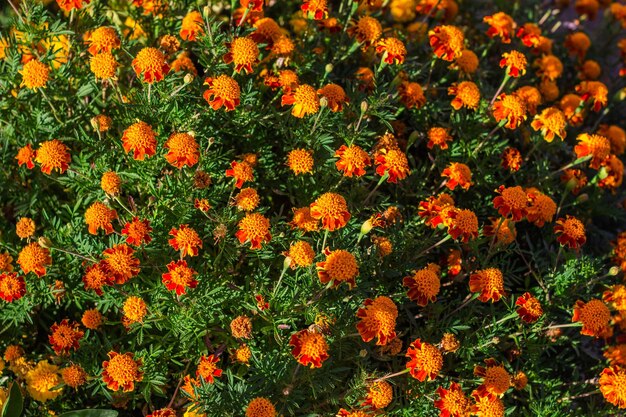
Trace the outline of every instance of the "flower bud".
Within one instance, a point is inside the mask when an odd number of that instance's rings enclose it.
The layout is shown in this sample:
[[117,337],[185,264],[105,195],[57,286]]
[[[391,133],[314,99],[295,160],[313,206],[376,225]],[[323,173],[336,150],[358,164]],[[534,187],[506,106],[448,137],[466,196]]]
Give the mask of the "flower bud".
[[616,266],[614,266],[610,268],[608,274],[610,276],[615,276],[619,274],[620,270],[620,268]]
[[194,78],[194,76],[193,75],[188,73],[188,74],[185,75],[183,80],[185,84],[188,84],[192,82]]
[[48,249],[52,247],[52,243],[50,239],[46,237],[43,236],[38,239],[38,244],[42,247]]
[[368,109],[369,106],[368,105],[367,100],[366,102],[365,100],[361,102],[360,107],[361,113],[365,113]]
[[325,71],[327,74],[332,72],[332,71],[334,67],[332,64],[327,64],[325,67]]
[[587,193],[585,193],[580,195],[576,198],[576,199],[577,202],[581,203],[585,202],[589,200],[589,197]]

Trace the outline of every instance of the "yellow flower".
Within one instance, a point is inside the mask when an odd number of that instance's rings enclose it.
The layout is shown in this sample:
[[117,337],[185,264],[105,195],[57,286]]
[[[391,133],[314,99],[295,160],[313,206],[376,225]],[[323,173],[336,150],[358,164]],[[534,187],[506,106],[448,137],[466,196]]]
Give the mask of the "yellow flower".
[[31,370],[26,375],[26,387],[29,394],[36,401],[44,402],[55,398],[62,393],[62,388],[52,390],[52,388],[58,385],[62,382],[58,366],[50,364],[47,360],[45,361],[41,361]]

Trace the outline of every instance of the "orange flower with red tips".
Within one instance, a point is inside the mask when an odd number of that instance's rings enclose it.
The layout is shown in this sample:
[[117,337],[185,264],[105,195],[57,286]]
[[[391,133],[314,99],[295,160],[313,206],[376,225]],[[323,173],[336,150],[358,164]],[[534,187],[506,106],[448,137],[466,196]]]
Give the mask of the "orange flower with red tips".
[[62,10],[66,12],[69,12],[74,9],[80,9],[83,7],[83,3],[85,4],[89,4],[91,0],[57,0],[57,3]]
[[259,51],[257,43],[252,38],[246,37],[239,37],[234,39],[231,43],[227,43],[226,45],[229,49],[228,53],[224,55],[223,59],[226,64],[234,63],[236,72],[240,73],[242,70],[249,74],[253,72],[253,67],[258,61]]
[[369,16],[362,16],[355,22],[353,22],[351,27],[347,31],[350,36],[354,36],[359,43],[363,44],[363,48],[367,48],[372,45],[381,37],[383,30],[381,23],[376,18]]
[[504,53],[500,62],[500,67],[508,69],[507,75],[516,78],[521,76],[525,74],[526,72],[527,61],[525,55],[517,51],[513,50],[513,51]]
[[540,130],[546,142],[552,142],[555,136],[557,136],[564,140],[566,133],[565,129],[567,122],[566,117],[562,111],[555,107],[548,107],[543,110],[540,115],[536,115],[530,126],[536,131]]
[[87,268],[82,278],[84,284],[85,290],[93,290],[97,295],[101,296],[103,293],[102,288],[107,285],[113,285],[114,278],[109,270],[106,262],[102,261],[92,265]]
[[460,238],[462,242],[467,243],[470,239],[474,239],[478,237],[478,230],[479,226],[477,217],[473,211],[468,209],[460,209],[462,210],[453,209],[448,214],[449,218],[448,233],[455,240]]
[[397,88],[398,94],[402,103],[409,109],[413,108],[418,109],[425,105],[426,99],[422,88],[420,84],[416,82],[403,81]]
[[24,277],[17,274],[13,272],[5,272],[0,274],[0,299],[10,303],[14,301],[18,300],[24,296],[26,292],[26,285]]
[[581,158],[590,155],[592,156],[589,166],[595,169],[599,169],[602,163],[606,161],[610,154],[611,150],[611,146],[610,142],[606,137],[593,134],[583,133],[577,136],[578,143],[574,148],[577,158]]
[[574,308],[572,319],[572,322],[581,322],[582,324],[581,334],[594,337],[600,337],[606,334],[608,329],[611,317],[611,313],[605,303],[598,299],[592,299],[586,303],[580,300],[576,301]]
[[464,48],[464,34],[458,27],[450,25],[440,25],[429,31],[429,42],[436,56],[446,61],[451,61],[460,56]]
[[212,108],[213,110],[217,110],[224,106],[226,111],[233,111],[240,103],[240,87],[236,80],[226,75],[221,75],[217,77],[209,77],[205,79],[204,84],[210,87],[203,93],[203,97]]
[[240,0],[240,3],[242,7],[247,8],[251,11],[261,12],[263,9],[264,1],[266,0]]
[[382,60],[386,63],[390,65],[394,64],[401,64],[404,62],[407,52],[406,48],[403,42],[398,39],[394,37],[390,37],[380,40],[377,44],[376,49],[376,53],[382,56]]
[[487,35],[492,38],[498,36],[501,38],[502,43],[507,44],[511,42],[511,38],[513,35],[517,26],[516,22],[507,14],[503,12],[498,12],[490,16],[485,16],[482,20],[490,26],[487,31]]
[[511,387],[511,377],[507,370],[493,358],[485,359],[486,366],[475,366],[474,371],[474,375],[483,378],[483,383],[479,386],[475,392],[479,394],[481,397],[490,396],[500,397]]
[[445,390],[442,386],[438,387],[436,391],[440,398],[434,402],[434,406],[440,410],[440,417],[465,417],[469,416],[470,405],[470,401],[463,392],[460,385],[456,382],[452,382],[449,388]]
[[582,100],[585,102],[591,101],[593,111],[597,112],[607,105],[608,99],[608,89],[604,83],[597,81],[584,81],[576,86],[576,92],[581,95]]
[[41,246],[36,242],[32,242],[22,249],[18,256],[17,263],[21,268],[25,275],[33,271],[39,278],[46,274],[46,267],[52,264],[52,260],[48,249]]
[[195,288],[199,282],[194,278],[198,273],[188,266],[185,260],[171,261],[167,266],[168,272],[162,274],[162,281],[168,290],[175,291],[178,296],[185,294],[187,288]]
[[504,280],[502,272],[496,268],[489,268],[477,271],[470,275],[469,285],[470,291],[476,293],[476,292],[480,293],[478,299],[482,302],[486,302],[491,300],[492,303],[499,301],[502,296],[506,295],[504,288]]
[[388,175],[387,182],[394,183],[407,177],[411,172],[409,168],[408,160],[405,153],[398,149],[382,149],[375,154],[376,173],[381,176]]
[[562,246],[567,246],[571,249],[577,249],[586,242],[586,236],[584,224],[579,220],[573,216],[567,215],[566,218],[560,218],[557,220],[553,230],[557,236],[557,240]]
[[89,45],[88,52],[92,55],[108,52],[109,53],[114,49],[118,48],[122,45],[115,29],[111,27],[99,27],[92,32],[85,36],[85,43]]
[[348,210],[346,201],[344,197],[335,193],[326,193],[318,197],[314,202],[310,204],[310,214],[313,219],[321,220],[323,228],[332,231],[345,227],[351,217],[351,215]]
[[150,84],[156,82],[162,81],[164,77],[170,70],[170,68],[163,53],[157,49],[152,47],[144,47],[137,55],[132,62],[133,69],[138,77],[143,76],[143,81]]
[[516,35],[522,42],[525,46],[533,48],[537,47],[541,41],[541,30],[537,24],[531,23],[526,23],[518,29]]
[[529,200],[529,196],[520,186],[508,187],[501,186],[496,190],[500,195],[495,197],[493,201],[494,206],[503,217],[510,217],[513,221],[517,222],[523,219],[528,214]]
[[139,121],[128,127],[123,133],[122,140],[123,148],[126,153],[133,151],[133,158],[136,160],[144,160],[145,156],[153,156],[156,152],[157,141],[156,138],[156,134],[153,130],[150,125],[142,121]]
[[448,149],[448,142],[450,142],[454,139],[450,136],[448,128],[438,127],[434,127],[428,130],[427,136],[429,140],[427,144],[427,148],[431,149],[435,146],[437,146],[441,149]]
[[356,286],[355,278],[359,273],[359,268],[355,257],[350,252],[343,250],[337,250],[331,251],[328,247],[323,251],[326,257],[325,261],[316,263],[318,277],[323,284],[327,284],[330,282],[333,287],[337,287],[343,282],[347,283],[350,289]]
[[301,9],[306,15],[309,19],[321,20],[324,19],[328,16],[328,11],[327,0],[305,0],[301,6]]
[[301,364],[305,366],[310,366],[310,368],[321,368],[323,362],[329,358],[328,351],[328,345],[324,337],[321,333],[309,330],[310,329],[304,329],[292,335],[288,344],[293,347],[291,352],[295,359]]
[[218,368],[219,358],[214,354],[209,355],[202,355],[199,362],[196,373],[196,376],[203,379],[205,383],[213,384],[216,377],[221,377],[223,373],[223,370]]
[[343,105],[349,103],[349,99],[346,94],[344,89],[340,86],[336,84],[331,83],[326,85],[318,90],[317,89],[317,93],[326,99],[327,105],[332,112],[339,112],[343,110]]
[[64,319],[58,324],[55,322],[51,327],[51,335],[49,335],[49,341],[53,349],[57,355],[67,355],[71,349],[77,350],[79,347],[79,341],[84,336],[84,332],[79,329],[79,324],[76,322],[70,323],[68,319]]
[[53,170],[57,170],[62,174],[68,169],[71,158],[68,147],[57,139],[49,141],[44,141],[36,152],[35,161],[41,165],[41,170],[43,173],[50,174]]
[[152,229],[148,220],[142,220],[137,217],[133,217],[132,222],[127,222],[121,232],[126,237],[126,243],[136,246],[141,246],[142,244],[146,244],[150,243],[152,239],[149,234],[152,230]]
[[[425,224],[430,227],[435,228],[441,224],[448,226],[449,224],[449,213],[454,210],[454,200],[449,194],[442,193],[438,197],[432,196],[428,197],[428,199],[419,203],[418,212],[419,216],[425,219]],[[449,210],[444,210],[445,207]]]
[[27,145],[19,149],[15,159],[18,161],[18,166],[21,166],[25,164],[28,169],[33,169],[35,165],[33,161],[36,156],[36,151],[32,149],[32,145],[28,144]]
[[443,355],[435,346],[429,343],[423,342],[419,338],[412,342],[406,353],[406,357],[410,358],[410,359],[406,366],[412,377],[422,382],[426,380],[430,381],[436,378],[443,366]]
[[488,395],[483,395],[476,390],[471,394],[474,399],[475,403],[471,406],[470,411],[471,415],[482,417],[504,417],[505,413],[505,408],[503,402],[499,397]]
[[527,117],[527,105],[523,98],[521,98],[516,95],[501,93],[493,105],[493,115],[496,121],[499,122],[506,120],[506,124],[503,126],[509,129],[516,129]]
[[270,225],[269,219],[258,213],[246,213],[245,217],[238,223],[239,229],[235,235],[242,245],[250,241],[250,249],[262,249],[262,243],[267,243],[271,240]]
[[165,157],[170,164],[180,169],[184,166],[188,166],[191,167],[197,163],[200,157],[199,146],[194,137],[188,133],[173,133],[168,139],[163,147],[169,150]]
[[201,14],[197,11],[192,11],[185,16],[182,21],[182,26],[180,32],[180,37],[184,40],[195,41],[198,35],[204,33],[203,23],[204,24]]
[[518,306],[516,311],[520,318],[527,323],[533,323],[537,321],[543,314],[543,310],[541,305],[538,299],[530,294],[529,292],[526,292],[516,300],[515,305]]
[[125,392],[133,391],[135,387],[135,382],[139,382],[143,380],[143,372],[139,370],[142,365],[142,359],[135,360],[132,352],[122,353],[111,351],[108,354],[109,360],[103,362],[102,380],[110,390],[117,391],[121,389]]
[[299,229],[306,232],[315,231],[319,230],[319,220],[312,217],[311,215],[311,211],[309,207],[305,207],[301,208],[293,208],[293,220],[289,223],[292,229]]
[[512,172],[517,172],[520,168],[522,163],[522,159],[520,151],[518,149],[510,147],[505,148],[501,157],[502,161],[501,166],[506,169]]
[[448,95],[452,95],[456,96],[451,100],[451,105],[455,110],[459,110],[463,107],[473,110],[476,110],[479,106],[481,95],[480,91],[476,84],[470,81],[464,81],[460,83],[453,83],[451,87],[448,88]]
[[320,106],[318,93],[312,86],[305,84],[296,86],[294,91],[290,89],[285,91],[281,99],[281,106],[289,105],[293,105],[291,113],[294,116],[298,118],[302,118],[307,115],[318,113]]
[[440,290],[440,278],[438,272],[432,268],[427,267],[412,273],[414,274],[403,278],[403,286],[408,287],[407,295],[412,301],[416,301],[419,306],[425,306],[430,302],[434,303]]
[[381,409],[386,407],[390,404],[393,399],[393,390],[392,385],[385,381],[379,381],[373,383],[369,388],[366,398],[362,405],[365,406],[370,406],[375,409]]
[[539,227],[543,227],[546,222],[551,222],[557,210],[557,205],[551,198],[535,189],[528,189],[526,191],[530,201],[530,206],[528,209],[527,220]]
[[626,408],[626,394],[624,391],[624,387],[626,383],[626,368],[619,366],[611,366],[607,368],[604,368],[600,375],[599,382],[600,390],[605,400],[621,409]]
[[135,258],[133,249],[125,244],[118,244],[103,251],[104,260],[103,260],[114,279],[116,284],[124,284],[133,277],[139,274],[140,270],[139,266],[141,262],[136,258]]
[[447,179],[445,186],[451,190],[454,190],[458,185],[465,190],[468,190],[472,184],[472,173],[470,169],[466,164],[460,163],[452,162],[448,167],[443,170],[441,176],[449,178]]
[[103,229],[107,235],[114,231],[111,222],[118,218],[116,210],[110,208],[103,203],[99,202],[94,202],[86,211],[84,216],[85,220],[88,225],[88,229],[90,234],[96,235],[99,229]]
[[197,256],[199,248],[202,248],[203,243],[197,232],[186,224],[181,224],[178,229],[172,228],[169,233],[169,235],[174,237],[168,240],[169,245],[176,250],[180,251],[182,256]]
[[395,304],[389,297],[384,296],[380,296],[375,299],[366,299],[364,303],[365,307],[358,310],[357,316],[360,320],[356,327],[364,343],[373,340],[376,336],[377,340],[376,345],[386,345],[391,340],[396,337],[395,327],[398,314],[398,310]]
[[356,145],[351,145],[349,146],[343,145],[335,152],[334,157],[339,158],[335,165],[338,170],[343,172],[343,175],[347,177],[357,176],[358,177],[362,176],[366,173],[365,168],[371,165],[371,159],[368,154],[360,147]]
[[226,177],[232,177],[236,179],[235,186],[237,188],[241,188],[245,182],[251,181],[254,179],[252,166],[246,162],[242,162],[233,161],[231,164],[231,168],[226,170],[225,173]]

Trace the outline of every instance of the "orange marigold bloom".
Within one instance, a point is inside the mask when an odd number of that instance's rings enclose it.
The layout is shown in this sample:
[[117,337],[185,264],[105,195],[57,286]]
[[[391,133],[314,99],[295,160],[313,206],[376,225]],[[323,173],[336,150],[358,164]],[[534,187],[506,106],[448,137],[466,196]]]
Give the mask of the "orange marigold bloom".
[[429,140],[427,144],[428,149],[432,149],[435,145],[442,149],[448,149],[448,144],[446,144],[454,139],[449,135],[449,129],[441,127],[434,127],[429,129],[427,133]]
[[449,195],[445,193],[441,193],[438,197],[432,196],[428,197],[428,199],[419,203],[418,212],[419,216],[425,219],[425,224],[430,227],[435,228],[442,224],[448,227],[451,221],[451,215],[455,210],[455,203],[453,198]]
[[34,235],[36,228],[36,224],[31,218],[23,217],[16,223],[16,235],[22,239],[30,238]]
[[356,327],[364,342],[372,341],[376,336],[377,340],[376,345],[385,345],[391,340],[396,337],[395,327],[398,314],[398,310],[395,304],[389,297],[384,296],[380,296],[373,300],[368,298],[364,303],[365,307],[358,310],[357,316],[360,320]]
[[475,401],[474,405],[471,406],[470,413],[478,417],[504,417],[505,413],[505,408],[503,402],[499,397],[489,395],[485,396],[476,390],[471,394]]
[[144,160],[145,156],[153,156],[156,152],[157,141],[156,138],[156,134],[153,130],[150,125],[142,121],[139,121],[128,127],[123,133],[122,140],[124,151],[127,153],[133,149],[133,158],[136,160]]
[[139,370],[142,365],[142,359],[135,360],[132,352],[122,353],[111,351],[108,354],[109,360],[103,362],[102,380],[110,390],[117,391],[121,389],[125,392],[133,391],[135,382],[140,382],[143,378],[143,372]]
[[81,321],[84,326],[88,329],[95,330],[99,328],[103,324],[104,318],[98,310],[94,308],[95,309],[86,310],[83,314]]
[[123,236],[127,236],[126,243],[136,246],[150,243],[152,239],[149,235],[152,229],[148,220],[142,220],[137,217],[134,217],[131,222],[127,222],[121,232]]
[[168,407],[169,408],[164,408],[156,410],[153,412],[147,415],[146,417],[176,417],[176,413],[173,409]]
[[169,233],[169,235],[174,237],[168,240],[169,245],[176,250],[181,252],[182,256],[198,256],[198,248],[202,248],[203,243],[197,232],[186,224],[181,224],[178,229],[172,228]]
[[289,58],[293,53],[296,47],[294,43],[289,36],[284,35],[279,37],[275,39],[271,48],[271,56],[281,58]]
[[443,177],[447,177],[446,186],[448,189],[453,190],[458,186],[466,190],[468,190],[473,184],[471,180],[472,178],[472,174],[470,169],[466,164],[460,163],[452,162],[448,167],[443,170],[441,176]]
[[180,37],[184,40],[195,41],[198,35],[204,33],[204,23],[201,14],[197,11],[191,11],[183,18],[182,22],[182,26],[180,32]]
[[83,368],[79,365],[71,365],[61,370],[61,376],[65,384],[70,387],[75,389],[83,385],[87,382],[87,374]]
[[582,60],[585,56],[588,50],[591,45],[591,41],[587,35],[583,32],[574,32],[567,35],[565,39],[564,45],[570,54],[577,56],[579,60]]
[[479,60],[477,56],[473,51],[466,49],[462,50],[460,55],[456,57],[454,63],[451,67],[458,68],[462,72],[466,74],[471,74],[475,73],[478,68]]
[[521,39],[522,42],[525,46],[535,48],[540,44],[541,39],[541,30],[537,24],[531,23],[526,23],[517,30],[516,36]]
[[517,25],[511,16],[503,12],[498,12],[490,16],[485,16],[482,20],[490,26],[487,31],[487,35],[492,38],[498,35],[503,43],[507,44],[511,42],[511,38],[515,31]]
[[436,56],[446,61],[451,61],[460,56],[464,48],[464,34],[458,27],[450,25],[441,25],[443,26],[438,26],[428,32],[429,36],[429,42]]
[[285,255],[290,258],[290,264],[293,270],[297,267],[306,267],[311,266],[313,262],[315,257],[315,252],[312,247],[308,242],[304,241],[298,241],[290,246],[289,251]]
[[523,160],[522,159],[520,151],[518,149],[510,147],[505,148],[501,157],[502,161],[502,167],[511,171],[512,172],[517,172],[520,168]]
[[597,132],[598,135],[608,138],[611,144],[611,153],[620,156],[625,152],[626,148],[626,131],[620,127],[616,125],[611,125],[601,124]]
[[345,227],[352,215],[349,213],[346,201],[341,195],[331,192],[320,195],[314,202],[310,204],[310,213],[311,217],[322,222],[322,227],[330,231],[333,231]]
[[565,139],[566,133],[565,129],[567,121],[563,112],[555,107],[548,107],[543,110],[540,115],[536,115],[531,125],[534,130],[541,130],[541,132],[547,142],[552,142],[555,136],[559,136],[561,139]]
[[416,301],[419,306],[425,306],[430,302],[435,302],[440,289],[440,276],[432,269],[427,267],[413,272],[413,275],[404,277],[403,281],[403,285],[409,288],[407,295],[412,301]]
[[599,169],[602,163],[606,161],[610,154],[611,148],[609,140],[603,136],[585,133],[581,133],[577,138],[578,143],[574,148],[577,158],[581,158],[589,155],[593,156],[590,162],[589,166],[595,169]]
[[76,322],[69,323],[69,319],[64,319],[58,324],[55,322],[51,327],[51,335],[49,335],[49,341],[53,349],[57,355],[68,355],[71,349],[77,350],[79,347],[79,341],[84,336],[84,332],[79,329],[79,324]]
[[446,258],[446,262],[448,267],[448,273],[452,276],[456,276],[461,272],[462,268],[462,262],[461,251],[457,249],[451,249],[448,254]]
[[22,75],[22,81],[20,86],[25,86],[30,89],[35,90],[39,88],[44,88],[49,80],[50,68],[48,65],[41,62],[36,59],[29,60],[18,73]]
[[624,164],[618,157],[614,155],[610,155],[604,164],[607,176],[598,183],[599,186],[607,189],[614,190],[621,186],[623,181],[624,169]]
[[[626,311],[626,286],[619,284],[617,284],[604,291],[603,296],[603,301],[608,302],[613,309],[620,311]],[[618,235],[618,240],[619,239],[624,232]]]
[[311,173],[314,165],[313,152],[312,150],[304,149],[294,149],[289,152],[287,156],[287,165],[294,174],[297,175]]
[[349,411],[345,409],[341,408],[338,412],[336,416],[339,417],[368,417],[369,415],[366,411],[360,410],[355,410]]
[[310,329],[304,329],[293,334],[290,339],[289,345],[293,347],[291,352],[295,359],[301,364],[305,366],[310,365],[311,368],[321,368],[323,362],[329,357],[328,352],[328,345],[324,337],[321,333],[309,330]]
[[515,227],[515,223],[510,219],[490,217],[489,220],[492,223],[483,227],[483,234],[486,236],[495,236],[495,243],[506,246],[514,242],[517,236],[517,232]]
[[406,353],[406,357],[410,358],[405,367],[410,370],[411,376],[422,382],[426,380],[432,380],[437,377],[443,366],[443,355],[435,346],[429,343],[423,342],[419,338],[412,342]]
[[608,361],[610,365],[619,365],[624,366],[626,363],[626,344],[620,344],[615,346],[609,346],[603,355]]
[[567,215],[566,218],[560,218],[556,221],[556,225],[554,227],[554,233],[558,236],[557,240],[561,245],[566,246],[572,249],[577,249],[586,242],[585,228],[582,222],[573,216]]
[[594,60],[587,60],[582,63],[578,76],[581,80],[588,81],[595,81],[599,79],[602,74],[602,68],[598,62]]
[[224,106],[226,111],[233,111],[240,103],[240,96],[241,94],[239,84],[232,77],[225,75],[221,75],[217,77],[209,77],[205,79],[204,84],[209,86],[209,89],[203,93],[203,97],[212,108],[213,110],[217,110]]
[[366,92],[370,92],[375,88],[374,72],[370,68],[364,67],[359,67],[354,74],[354,76],[358,82],[358,86],[359,90]]
[[270,220],[261,214],[259,213],[246,213],[245,217],[239,221],[238,225],[239,229],[235,235],[242,245],[250,241],[250,249],[262,249],[262,243],[267,243],[271,240],[270,225]]
[[448,95],[453,95],[455,96],[451,103],[452,107],[456,110],[460,110],[463,106],[475,111],[478,107],[480,102],[481,94],[479,89],[476,84],[470,81],[465,81],[460,83],[453,83],[452,86],[448,88]]
[[293,229],[297,228],[302,230],[306,232],[315,231],[319,230],[319,220],[311,216],[311,211],[310,207],[305,207],[301,208],[293,208],[293,220],[289,223]]
[[493,105],[493,115],[496,121],[499,122],[506,120],[504,127],[511,129],[515,129],[526,119],[527,107],[525,101],[516,95],[503,93],[501,93]]
[[406,48],[403,42],[398,39],[394,37],[388,37],[378,41],[376,48],[376,53],[382,56],[382,60],[388,64],[401,64],[404,62],[407,52]]
[[289,105],[293,105],[291,113],[294,116],[298,118],[302,118],[306,115],[314,114],[318,112],[320,107],[318,92],[311,86],[306,84],[302,84],[297,86],[294,91],[286,90],[281,99],[281,106]]
[[234,198],[233,204],[240,210],[248,212],[255,210],[258,206],[260,202],[260,198],[256,190],[248,187],[249,188],[243,188]]
[[46,267],[52,264],[52,260],[48,249],[41,246],[36,242],[32,242],[21,250],[18,256],[17,262],[24,274],[28,274],[30,272],[34,272],[39,277],[46,275]]
[[99,27],[92,32],[85,36],[85,43],[89,46],[88,50],[91,55],[94,55],[106,52],[110,53],[113,49],[117,49],[122,45],[115,29],[111,27]]
[[256,21],[253,25],[255,31],[249,36],[256,42],[261,43],[265,43],[269,45],[273,42],[273,39],[280,37],[283,33],[281,28],[275,20],[271,18],[261,18]]
[[584,81],[576,86],[576,92],[581,95],[582,100],[585,102],[591,101],[593,111],[598,112],[602,108],[606,106],[608,101],[608,89],[605,84],[599,81]]
[[491,300],[492,303],[499,301],[502,296],[506,295],[504,288],[504,280],[502,272],[496,268],[489,268],[477,271],[470,275],[469,285],[471,292],[481,292],[478,298],[482,303]]
[[420,84],[415,82],[403,81],[397,88],[398,93],[401,101],[408,109],[414,108],[418,109],[425,105],[426,99],[422,88]]
[[141,298],[136,296],[131,296],[126,299],[123,305],[123,314],[125,319],[130,323],[141,323],[146,315],[148,311],[146,302]]
[[500,195],[495,197],[493,201],[494,208],[498,209],[499,214],[505,217],[510,217],[515,222],[522,220],[528,213],[529,199],[528,195],[521,186],[507,187],[501,186],[496,190]]
[[381,409],[386,407],[390,404],[393,399],[393,387],[388,382],[384,381],[379,381],[373,383],[369,388],[365,401],[363,403],[363,407],[368,405],[375,409]]
[[259,12],[263,10],[264,0],[240,0],[240,3],[242,7],[251,9],[249,10],[251,11],[255,11]]
[[35,161],[41,165],[41,171],[49,175],[53,170],[57,170],[62,174],[66,171],[72,158],[69,153],[69,148],[59,140],[55,139],[50,141],[46,141],[42,143],[36,153]]
[[526,105],[526,109],[529,114],[534,116],[537,112],[537,107],[542,104],[543,98],[540,91],[536,88],[532,86],[523,86],[513,92],[513,95],[523,100]]
[[175,291],[178,296],[186,294],[187,288],[195,288],[199,282],[194,278],[198,273],[188,266],[185,260],[171,261],[167,266],[168,272],[162,274],[162,281],[168,290]]
[[511,387],[511,377],[507,370],[493,358],[490,358],[485,360],[486,367],[480,366],[476,366],[474,369],[474,375],[483,378],[483,382],[476,391],[481,396],[491,396],[500,397]]
[[201,199],[195,198],[194,201],[194,207],[205,213],[209,211],[212,208],[210,204],[207,199]]
[[516,78],[521,76],[525,74],[526,72],[527,61],[525,55],[518,51],[514,50],[512,51],[503,53],[502,58],[499,64],[501,68],[507,67],[508,71],[507,75]]
[[103,294],[102,289],[105,285],[113,285],[114,278],[110,271],[106,262],[102,261],[92,265],[87,268],[82,278],[84,284],[85,290],[93,290],[96,294],[100,296]]
[[362,43],[364,48],[366,48],[372,45],[382,36],[383,30],[381,23],[376,18],[369,16],[362,16],[348,29],[348,33],[352,36],[354,36],[359,43]]
[[140,261],[134,257],[134,250],[125,244],[117,244],[112,247],[107,249],[103,252],[104,262],[114,279],[116,284],[124,284],[133,277],[139,274],[140,270]]
[[301,4],[301,9],[306,15],[309,19],[321,20],[327,17],[328,13],[328,9],[327,0],[304,0],[302,6]]
[[580,300],[576,301],[572,318],[572,322],[581,322],[582,324],[581,334],[589,336],[598,337],[605,333],[609,324],[611,317],[610,311],[609,310],[605,303],[598,299],[592,299],[586,303]]
[[343,105],[349,103],[349,100],[343,88],[336,84],[331,84],[326,85],[318,90],[317,89],[317,93],[326,99],[327,105],[331,110],[333,112],[339,112],[343,110]]
[[217,362],[219,362],[219,358],[215,354],[207,355],[202,355],[200,359],[196,373],[196,376],[203,379],[207,383],[211,384],[214,383],[215,377],[222,377],[223,370],[218,368]]
[[20,148],[15,158],[18,162],[18,166],[25,164],[28,169],[33,169],[35,165],[33,161],[36,156],[36,151],[32,149],[32,147],[29,143],[25,146]]
[[516,311],[520,318],[527,323],[533,323],[537,321],[543,314],[543,310],[541,305],[538,299],[530,294],[529,292],[525,292],[522,296],[518,297],[515,303],[518,306]]
[[198,73],[194,63],[191,59],[188,52],[184,51],[177,55],[176,59],[173,60],[171,64],[171,71],[176,72],[185,72],[194,76],[198,76]]
[[540,78],[547,79],[553,81],[560,77],[563,71],[563,65],[560,59],[555,56],[550,54],[551,55],[545,55],[535,60],[534,65],[538,67],[537,74]]
[[226,64],[234,63],[236,72],[239,73],[243,70],[247,73],[253,73],[253,68],[251,67],[258,62],[259,51],[257,43],[251,37],[239,37],[234,39],[231,43],[227,43],[226,45],[229,49],[228,53],[224,55],[223,59]]
[[349,252],[345,250],[337,250],[331,251],[328,247],[323,251],[326,257],[325,261],[316,263],[318,277],[323,284],[327,284],[331,281],[333,287],[339,286],[342,282],[346,282],[351,290],[356,286],[355,278],[359,273],[359,268],[355,257]]
[[382,149],[375,154],[376,173],[381,176],[388,175],[387,182],[394,183],[407,177],[411,172],[409,168],[408,160],[404,152],[398,149]]
[[626,385],[626,368],[619,366],[611,366],[604,369],[600,374],[599,384],[600,386],[600,390],[604,398],[610,403],[620,408],[621,409],[626,408],[626,393],[624,389]]
[[57,0],[57,3],[61,9],[65,12],[69,12],[73,9],[80,9],[83,7],[83,3],[88,4],[90,3],[90,0]]
[[164,76],[170,71],[170,68],[163,53],[157,49],[152,47],[144,47],[132,61],[132,66],[137,76],[140,77],[143,73],[143,80],[149,84],[163,80]]
[[530,201],[530,206],[528,207],[527,220],[539,227],[543,227],[546,222],[551,222],[557,210],[557,205],[551,198],[535,189],[528,189],[526,191]]
[[252,336],[252,323],[249,317],[245,316],[239,316],[231,321],[230,326],[231,332],[233,336],[238,339],[250,339]]
[[266,398],[260,397],[256,397],[250,401],[246,409],[246,413],[245,417],[276,417],[277,413],[274,405]]
[[582,107],[583,101],[581,97],[575,94],[565,94],[561,99],[559,105],[565,116],[571,125],[575,126],[580,125],[583,121],[585,113],[584,109]]
[[99,202],[94,202],[85,212],[85,222],[87,223],[90,234],[96,235],[99,229],[103,229],[107,235],[114,231],[111,222],[118,218],[116,210],[110,208],[103,203]]
[[173,133],[168,139],[163,147],[169,150],[165,157],[170,164],[180,169],[185,165],[191,167],[197,163],[200,157],[199,146],[197,142],[193,136],[187,133]]
[[121,186],[122,182],[120,178],[116,172],[112,171],[107,171],[102,175],[100,184],[103,191],[108,194],[114,196],[120,193]]
[[539,85],[539,89],[543,99],[546,102],[550,102],[556,100],[560,95],[560,91],[556,82],[557,81],[553,81],[546,79],[542,79]]
[[110,52],[103,52],[92,56],[90,59],[90,69],[96,78],[106,80],[114,77],[117,71],[118,63]]
[[12,272],[5,272],[0,274],[0,299],[10,303],[11,302],[18,300],[24,296],[26,292],[26,285],[24,277]]
[[349,146],[343,145],[335,152],[334,157],[340,158],[335,164],[338,170],[343,172],[343,175],[347,177],[357,176],[358,177],[362,176],[366,173],[365,168],[371,165],[371,160],[367,152],[366,152],[360,147],[356,145],[351,145]]
[[440,386],[436,391],[440,398],[439,400],[435,400],[434,406],[440,410],[440,416],[445,417],[465,417],[469,416],[470,405],[470,401],[463,392],[460,385],[456,382],[452,382],[449,388],[445,389]]
[[474,239],[478,237],[478,230],[479,226],[477,217],[473,211],[468,209],[464,209],[458,210],[453,208],[448,215],[450,217],[448,230],[448,234],[455,240],[461,238],[462,242],[467,243],[470,239]]

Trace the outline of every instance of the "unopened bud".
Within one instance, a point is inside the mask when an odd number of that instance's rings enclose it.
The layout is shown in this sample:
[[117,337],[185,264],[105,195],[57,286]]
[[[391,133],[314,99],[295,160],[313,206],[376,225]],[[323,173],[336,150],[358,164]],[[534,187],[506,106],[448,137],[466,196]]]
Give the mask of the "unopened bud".
[[284,260],[283,265],[283,269],[285,270],[290,267],[292,263],[292,259],[291,257],[287,255]]
[[321,99],[320,97],[320,106],[323,107],[327,107],[328,103],[328,101],[326,97],[322,97]]
[[38,239],[38,243],[41,247],[46,248],[48,249],[52,247],[52,243],[50,239],[46,237],[43,236]]
[[370,218],[363,223],[361,227],[360,232],[362,235],[366,235],[372,230],[374,226]]
[[188,84],[192,82],[194,78],[195,77],[191,74],[186,74],[183,80],[185,84]]
[[334,68],[335,67],[331,64],[327,64],[325,67],[325,71],[327,74],[332,72]]
[[576,198],[576,199],[577,202],[581,203],[585,202],[589,200],[589,197],[587,193],[585,193],[580,195]]
[[364,358],[365,357],[367,356],[367,350],[363,349],[361,351],[360,349],[359,356]]
[[368,105],[367,100],[366,102],[365,100],[361,102],[360,107],[361,113],[365,113],[368,109],[369,106]]
[[610,268],[608,274],[610,276],[615,276],[619,274],[620,270],[620,268],[616,266],[614,266]]

